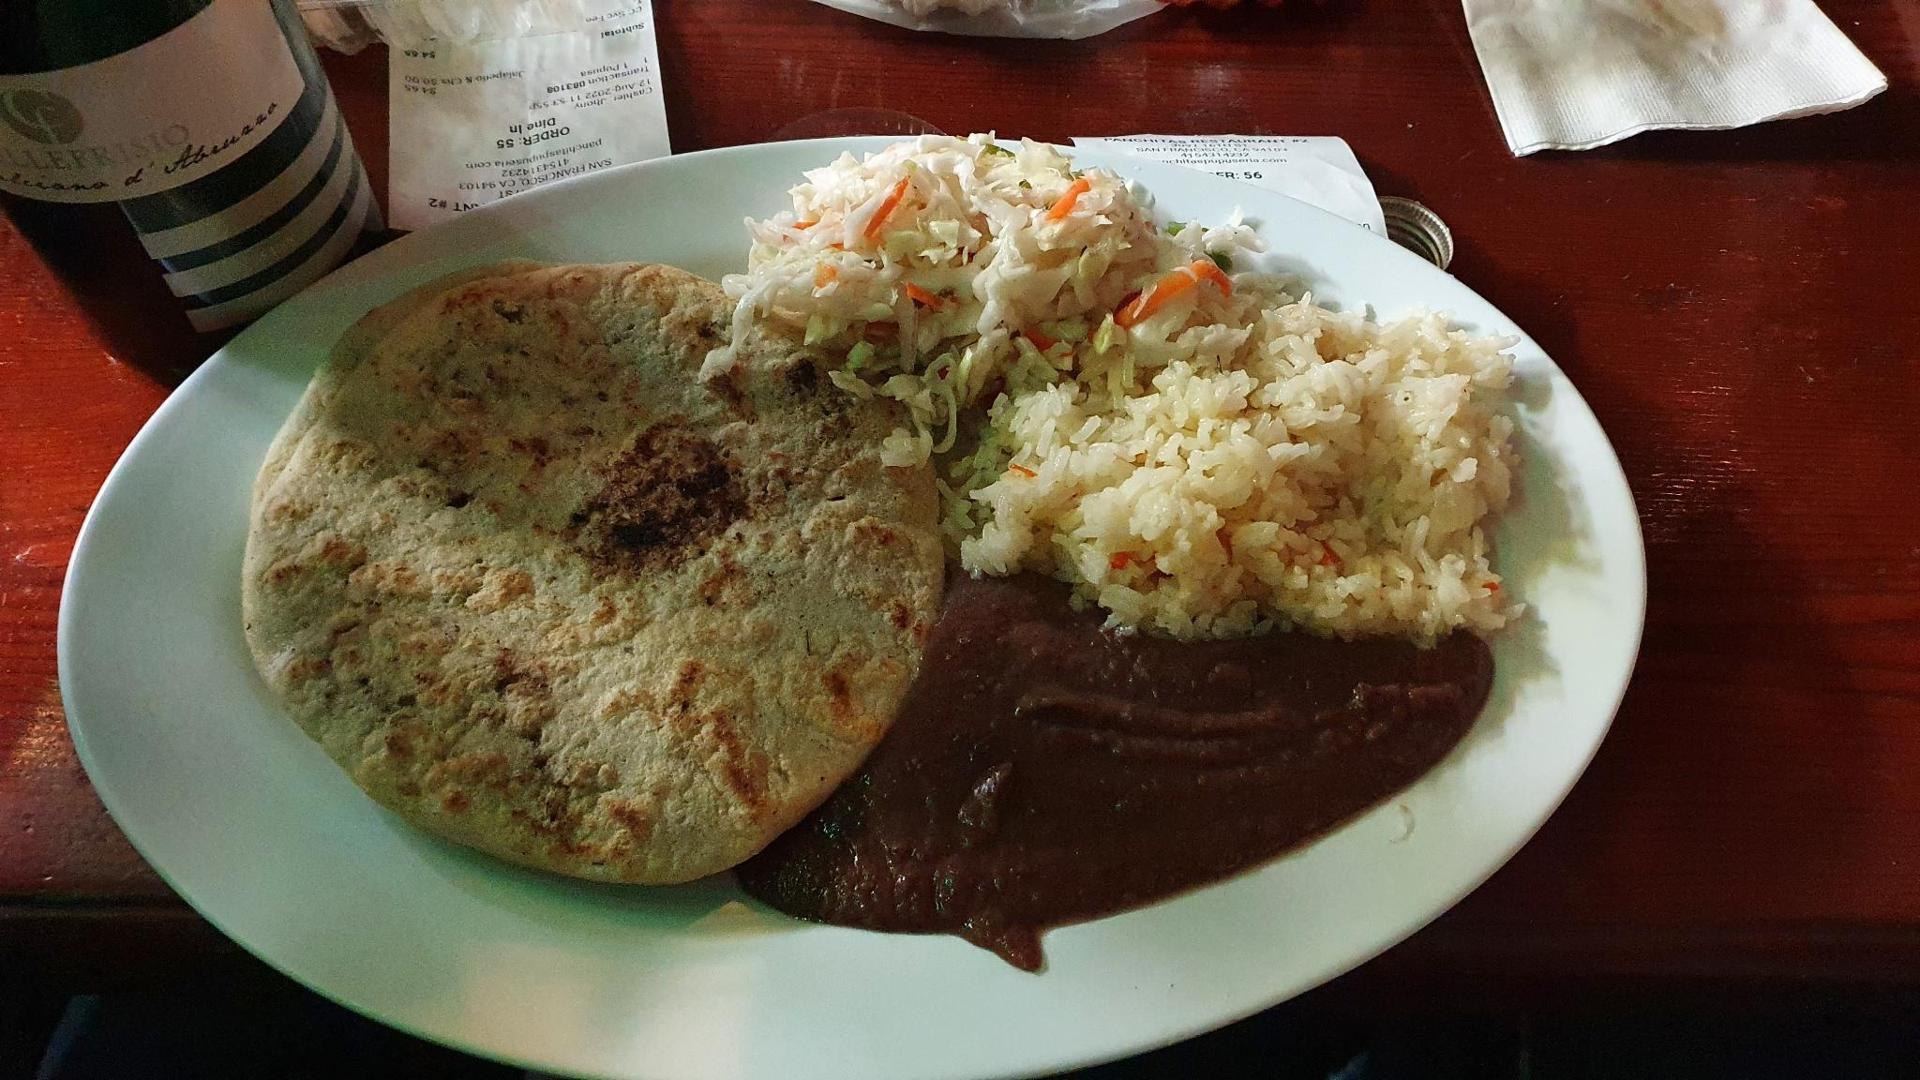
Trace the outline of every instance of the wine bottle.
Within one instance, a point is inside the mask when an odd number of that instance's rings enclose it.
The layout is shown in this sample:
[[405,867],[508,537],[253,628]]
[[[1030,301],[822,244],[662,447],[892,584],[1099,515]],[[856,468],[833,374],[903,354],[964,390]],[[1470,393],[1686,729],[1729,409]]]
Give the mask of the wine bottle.
[[36,202],[37,227],[27,231],[42,248],[64,243],[43,207],[117,204],[196,330],[213,331],[247,322],[338,265],[365,232],[380,230],[380,220],[369,182],[292,0],[0,0],[0,192]]

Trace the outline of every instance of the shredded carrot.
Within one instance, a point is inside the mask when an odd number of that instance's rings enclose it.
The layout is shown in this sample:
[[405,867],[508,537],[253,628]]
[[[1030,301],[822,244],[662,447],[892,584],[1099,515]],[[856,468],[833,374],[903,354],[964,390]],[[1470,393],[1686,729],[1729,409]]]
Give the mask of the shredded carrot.
[[839,273],[838,268],[831,264],[823,263],[817,265],[813,277],[813,284],[816,289],[821,288],[838,279]]
[[942,304],[941,299],[936,295],[912,283],[904,283],[904,291],[910,300],[931,310],[938,310]]
[[1500,591],[1500,587],[1499,583],[1489,582],[1484,587],[1490,592],[1496,592]]
[[1328,543],[1322,541],[1321,544],[1323,551],[1319,564],[1323,566],[1338,566],[1340,559]]
[[1124,328],[1133,326],[1163,307],[1174,298],[1195,288],[1202,279],[1214,282],[1227,297],[1232,295],[1231,281],[1223,271],[1210,260],[1202,259],[1172,271],[1141,293],[1134,301],[1123,305],[1115,315],[1115,323]]
[[1233,291],[1232,281],[1221,267],[1210,259],[1194,261],[1188,268],[1201,277],[1211,281],[1219,288],[1224,296],[1231,298]]
[[1053,339],[1037,329],[1030,328],[1022,331],[1022,335],[1041,352],[1046,352],[1057,342]]
[[1192,279],[1183,279],[1186,284],[1174,284],[1171,279],[1164,280],[1149,290],[1143,291],[1135,300],[1119,309],[1114,316],[1116,325],[1122,328],[1131,328],[1161,307],[1173,297],[1192,287]]
[[1045,220],[1055,222],[1063,220],[1071,213],[1080,196],[1091,190],[1091,184],[1087,179],[1081,178],[1074,181],[1062,196],[1050,207],[1045,216]]
[[1124,570],[1137,561],[1137,556],[1130,552],[1122,551],[1112,555],[1109,560],[1110,570]]
[[880,205],[863,231],[863,236],[870,240],[875,238],[883,228],[887,220],[902,202],[909,187],[909,180],[903,177],[895,185]]
[[1010,464],[1008,468],[1008,472],[1013,472],[1028,478],[1036,477],[1037,473],[1033,470],[1018,464]]
[[795,222],[792,227],[797,230],[806,230],[818,224],[818,219],[810,219],[808,220]]

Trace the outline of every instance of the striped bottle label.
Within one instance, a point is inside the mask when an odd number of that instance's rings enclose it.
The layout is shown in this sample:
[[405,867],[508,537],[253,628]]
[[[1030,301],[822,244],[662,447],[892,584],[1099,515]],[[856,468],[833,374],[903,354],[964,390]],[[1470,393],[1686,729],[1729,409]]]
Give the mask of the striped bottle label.
[[118,201],[196,329],[208,332],[248,322],[341,263],[363,232],[382,227],[370,184],[291,0],[215,0],[168,34],[91,66],[0,80],[0,148],[13,171],[0,170],[0,188],[56,201]]

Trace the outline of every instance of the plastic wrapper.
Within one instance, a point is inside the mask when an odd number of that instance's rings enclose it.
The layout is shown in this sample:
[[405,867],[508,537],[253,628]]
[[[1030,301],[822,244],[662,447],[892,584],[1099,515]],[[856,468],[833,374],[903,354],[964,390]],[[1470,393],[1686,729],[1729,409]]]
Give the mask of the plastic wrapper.
[[825,5],[887,23],[918,30],[977,36],[1077,39],[1093,36],[1162,10],[1165,5],[1158,0],[1013,0],[1007,4],[998,4],[979,14],[970,14],[955,8],[942,8],[923,15],[912,14],[899,0],[816,0]]
[[582,0],[299,0],[298,6],[311,37],[317,44],[350,54],[377,40],[404,47],[432,39],[460,43],[501,40],[578,30],[584,23]]
[[[558,32],[576,27],[579,21],[579,0],[298,0],[307,28],[317,44],[350,54],[376,41],[405,45],[428,39],[465,42]],[[1012,0],[976,15],[956,8],[942,8],[918,16],[898,0],[816,0],[831,7],[911,29],[966,35],[1074,39],[1089,37],[1159,11],[1165,6],[1160,0]]]

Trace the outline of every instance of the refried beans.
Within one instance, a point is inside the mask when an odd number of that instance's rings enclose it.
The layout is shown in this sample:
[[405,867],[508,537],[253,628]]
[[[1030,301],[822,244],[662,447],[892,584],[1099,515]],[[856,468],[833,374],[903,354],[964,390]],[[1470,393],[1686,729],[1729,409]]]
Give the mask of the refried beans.
[[955,580],[919,673],[888,735],[859,771],[818,810],[737,871],[746,890],[782,911],[811,920],[890,931],[955,933],[1030,971],[1042,964],[1039,935],[1046,927],[1120,911],[1234,874],[1311,840],[1413,782],[1448,754],[1473,723],[1489,692],[1494,662],[1485,643],[1460,631],[1425,649],[1403,640],[1335,641],[1293,632],[1233,640],[1186,642],[1103,631],[1101,612],[1073,610],[1061,584],[1030,576]]

